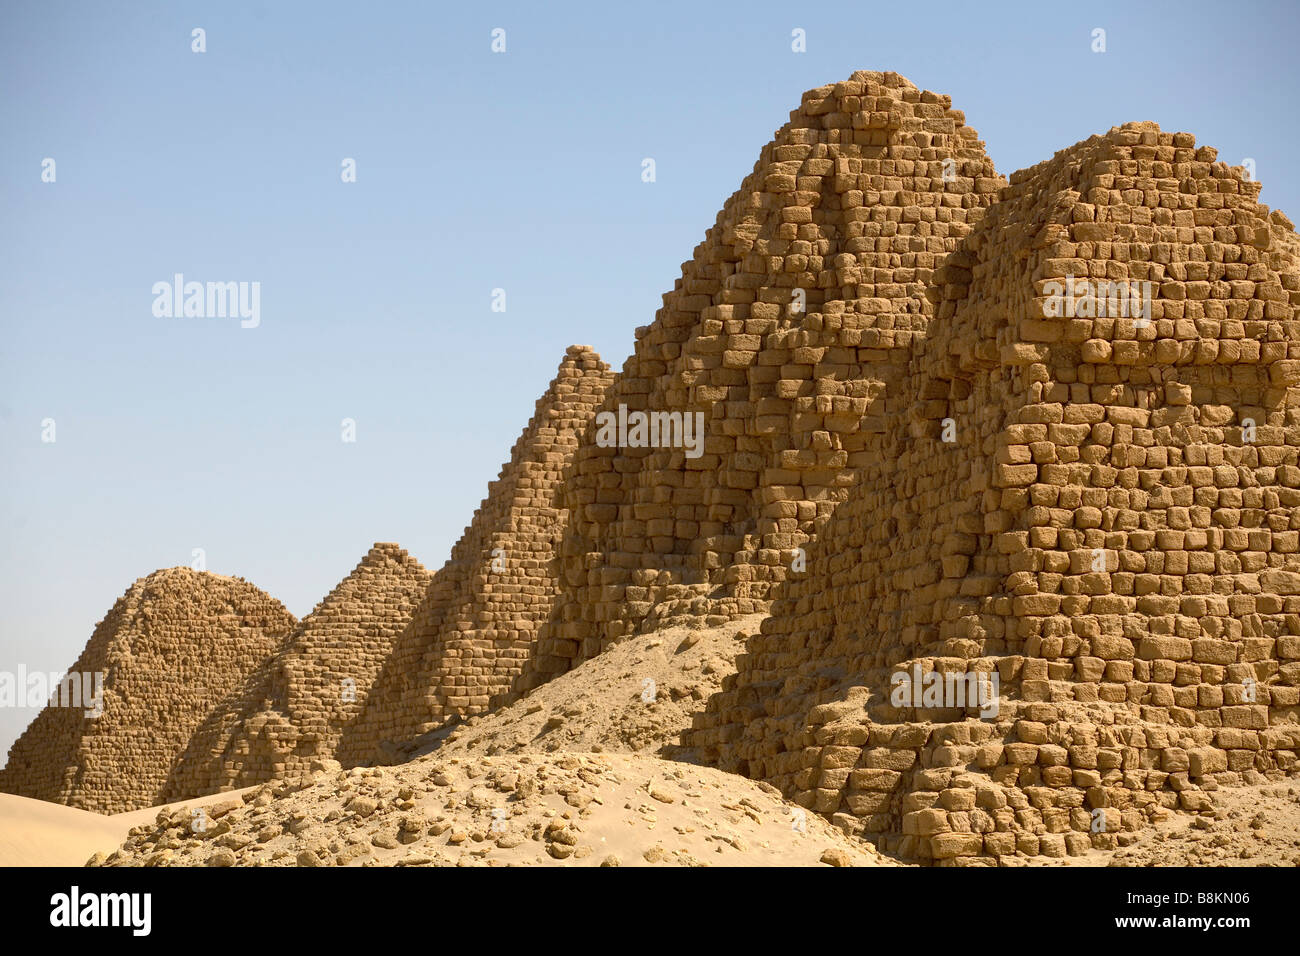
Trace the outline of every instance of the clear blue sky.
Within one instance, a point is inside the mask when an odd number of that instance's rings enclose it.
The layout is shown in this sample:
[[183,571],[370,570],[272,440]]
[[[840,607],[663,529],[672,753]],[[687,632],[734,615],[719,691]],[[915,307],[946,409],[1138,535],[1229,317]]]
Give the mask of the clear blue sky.
[[[0,343],[0,670],[67,668],[101,617],[134,579],[206,550],[209,570],[245,576],[302,616],[379,540],[397,540],[432,570],[442,565],[570,343],[589,343],[618,368],[722,205],[805,90],[864,69],[896,70],[924,89],[951,94],[1005,175],[1118,123],[1141,119],[1193,133],[1231,163],[1254,157],[1266,202],[1298,217],[1296,3],[814,3],[496,4],[40,2],[7,2],[0,16]],[[237,319],[155,319],[151,286],[179,272],[194,280],[261,282],[261,327],[241,330]],[[0,752],[34,714],[0,709]],[[340,419],[356,419],[357,442],[340,441]],[[343,158],[356,159],[358,182],[340,182]],[[492,54],[490,31],[505,28],[507,53]],[[641,182],[642,158],[656,159],[657,183]],[[1090,51],[1093,28],[1107,30],[1107,53]],[[207,53],[191,53],[192,28],[205,29]],[[807,53],[791,52],[792,29],[806,30]],[[506,289],[507,312],[490,311],[491,291]],[[43,158],[56,160],[56,183],[41,183]],[[44,418],[56,420],[56,443],[40,441]]]

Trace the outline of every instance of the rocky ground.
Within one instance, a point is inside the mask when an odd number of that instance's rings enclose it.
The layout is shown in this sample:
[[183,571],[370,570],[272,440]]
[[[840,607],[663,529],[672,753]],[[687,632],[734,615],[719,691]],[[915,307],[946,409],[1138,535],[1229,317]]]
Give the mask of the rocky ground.
[[1191,866],[1231,867],[1236,866],[1300,867],[1300,782],[1290,781],[1214,791],[1215,814],[1195,816],[1170,813],[1153,829],[1131,835],[1129,844],[1107,854],[1095,854],[1084,863],[1103,861],[1105,865],[1143,867]]
[[490,756],[503,753],[608,752],[640,752],[671,756],[690,756],[677,746],[679,736],[727,676],[736,672],[735,657],[743,652],[748,634],[756,632],[764,616],[752,615],[719,627],[673,626],[616,641],[594,659],[551,681],[513,705],[427,736],[412,752]]
[[675,626],[618,641],[597,658],[543,686],[521,702],[424,738],[413,761],[391,767],[340,770],[322,765],[312,775],[259,788],[208,808],[205,829],[197,831],[188,804],[163,809],[152,824],[135,828],[121,850],[91,862],[112,865],[798,865],[893,865],[869,844],[847,836],[821,818],[785,801],[775,787],[663,756],[684,756],[676,744],[681,731],[735,667],[734,660],[760,616],[716,628]]
[[711,769],[666,761],[647,754],[511,754],[477,758],[430,756],[397,767],[318,772],[295,781],[266,786],[208,808],[202,830],[194,827],[194,817],[183,805],[160,812],[154,824],[135,828],[120,850],[93,858],[92,865],[322,866],[685,865],[771,866],[788,865],[870,866],[892,864],[869,845],[850,838],[820,818],[787,803],[773,787]]
[[[119,849],[96,854],[91,865],[327,866],[554,865],[774,865],[891,866],[899,863],[782,798],[772,786],[690,763],[693,755],[678,746],[679,735],[735,666],[734,660],[762,619],[756,616],[719,627],[672,626],[626,639],[511,706],[428,736],[411,749],[412,760],[392,767],[344,769],[322,763],[311,773],[216,800],[206,797],[203,815],[195,817],[191,801],[161,809],[152,820],[135,825]],[[1167,815],[1154,829],[1121,836],[1119,849],[1056,860],[1025,858],[1004,861],[1016,865],[1131,866],[1300,865],[1300,782],[1272,782],[1214,793],[1218,816]]]

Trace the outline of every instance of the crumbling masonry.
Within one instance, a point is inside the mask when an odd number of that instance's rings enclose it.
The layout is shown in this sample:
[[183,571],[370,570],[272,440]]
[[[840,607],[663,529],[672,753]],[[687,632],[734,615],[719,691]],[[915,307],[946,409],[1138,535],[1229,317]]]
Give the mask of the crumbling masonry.
[[413,739],[457,717],[483,712],[515,693],[518,678],[534,652],[538,627],[549,618],[555,593],[557,543],[569,516],[558,497],[598,406],[613,377],[607,365],[587,346],[571,346],[502,470],[444,567],[439,571],[405,631],[401,634],[358,719],[345,733],[337,755],[344,764],[388,762],[401,759]]
[[[798,801],[908,857],[960,864],[1035,854],[1059,856],[1103,845],[1173,808],[1204,810],[1214,787],[1294,771],[1300,746],[1300,418],[1300,256],[1292,223],[1257,203],[1259,187],[1186,135],[1143,122],[1095,136],[1016,176],[934,279],[936,318],[909,363],[905,393],[850,498],[820,530],[805,576],[788,583],[728,688],[714,698],[688,738],[724,767],[775,782]],[[923,710],[892,706],[890,678],[919,664],[924,671],[998,673],[1002,701],[996,718],[978,719],[974,708]],[[1151,318],[1066,317],[1046,293],[1066,276],[1152,283]],[[942,420],[954,426],[954,441],[943,442]]]
[[70,672],[104,672],[103,714],[88,717],[84,709],[47,705],[12,747],[0,779],[2,791],[109,814],[160,804],[168,775],[198,725],[227,694],[280,646],[298,622],[281,604],[245,580],[177,567],[158,571],[135,582],[104,616]]
[[296,627],[283,646],[205,718],[171,772],[165,799],[174,800],[241,787],[310,770],[316,761],[333,761],[343,731],[361,712],[372,685],[429,586],[432,575],[395,543],[376,543],[353,571]]
[[674,614],[713,620],[766,609],[771,589],[785,579],[797,552],[848,493],[859,470],[876,460],[912,352],[935,312],[927,293],[934,271],[959,244],[1002,185],[976,134],[946,96],[920,91],[896,73],[859,73],[849,82],[809,92],[723,209],[650,326],[638,329],[636,347],[601,409],[705,412],[705,455],[692,460],[680,449],[603,448],[589,441],[577,453],[573,477],[564,490],[573,519],[563,544],[559,598],[524,685],[534,686],[596,654],[611,640]]
[[[142,683],[136,724],[108,722],[120,760],[46,711],[16,746],[4,788],[101,809],[144,805],[186,743],[169,794],[240,784],[334,756],[345,764],[401,761],[430,730],[509,701],[598,653],[617,638],[681,617],[716,625],[735,615],[771,611],[731,678],[682,742],[724,768],[772,782],[800,803],[910,859],[980,865],[1102,848],[1171,810],[1205,811],[1213,788],[1295,772],[1300,741],[1300,242],[1289,219],[1258,204],[1259,186],[1186,135],[1141,123],[1112,128],[1004,181],[952,102],[891,73],[864,72],[809,92],[723,209],[618,376],[587,348],[573,346],[451,558],[431,581],[400,551],[380,545],[286,643],[292,617],[252,588],[219,621],[242,641],[204,652],[219,675],[188,671],[168,696]],[[705,414],[705,449],[606,447],[594,440],[596,414],[619,411]],[[995,706],[893,696],[900,674],[997,675]],[[83,657],[121,675],[172,660],[112,657],[101,648],[120,632],[155,654],[137,615],[139,581],[97,631]],[[168,639],[210,648],[209,584],[181,613],[166,613]],[[354,650],[362,649],[355,705],[338,708],[335,685]],[[188,730],[212,712],[192,741],[173,734],[170,699],[179,697]],[[1123,309],[1101,286],[1139,291],[1140,309]],[[135,766],[147,768],[138,793],[121,782]]]

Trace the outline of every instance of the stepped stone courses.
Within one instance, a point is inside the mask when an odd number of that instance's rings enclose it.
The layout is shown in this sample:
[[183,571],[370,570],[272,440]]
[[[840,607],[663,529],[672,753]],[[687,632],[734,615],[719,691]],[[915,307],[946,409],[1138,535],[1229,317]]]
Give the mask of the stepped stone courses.
[[177,567],[158,571],[135,582],[101,621],[70,672],[104,672],[103,714],[87,718],[82,708],[46,706],[14,745],[0,774],[0,790],[103,813],[118,813],[161,803],[168,774],[198,724],[225,695],[274,651],[298,621],[278,602],[245,580]]
[[[1300,258],[1292,223],[1257,203],[1259,187],[1186,135],[1145,123],[1114,128],[1017,175],[936,277],[937,318],[908,368],[911,405],[890,418],[884,452],[868,463],[853,494],[821,530],[805,577],[790,582],[727,686],[686,737],[726,768],[771,781],[806,805],[908,857],[955,863],[1084,852],[1173,809],[1207,810],[1214,787],[1296,770],[1300,739],[1300,416]],[[1002,699],[997,717],[981,721],[972,709],[918,710],[891,706],[890,676],[919,664],[927,672],[998,672]],[[1132,318],[1048,317],[1047,283],[1064,275],[1153,282],[1151,322],[1142,329]],[[956,442],[941,442],[941,419],[955,420]]]
[[372,684],[428,587],[433,576],[396,543],[376,543],[354,570],[298,626],[277,653],[261,666],[204,720],[173,770],[166,790],[169,801],[250,785],[311,770],[314,761],[332,761],[344,730],[361,712]]
[[600,651],[611,640],[675,613],[723,619],[766,609],[770,589],[784,579],[795,552],[846,495],[859,469],[874,461],[911,352],[935,312],[927,294],[933,271],[959,244],[1002,185],[976,134],[946,96],[921,91],[895,73],[858,72],[848,81],[810,91],[721,212],[650,326],[637,330],[637,345],[602,408],[706,413],[705,454],[689,460],[681,449],[602,448],[589,441],[579,450],[565,496],[572,518],[563,546],[560,597],[524,686],[533,687]]
[[[1170,811],[1208,812],[1213,789],[1300,771],[1300,240],[1288,218],[1257,203],[1260,187],[1186,135],[1141,122],[1111,129],[1003,180],[952,102],[891,73],[865,73],[809,92],[723,209],[618,376],[586,347],[573,346],[446,566],[432,579],[394,546],[379,546],[286,642],[289,627],[271,623],[217,692],[215,674],[193,677],[146,709],[207,695],[209,716],[172,773],[169,795],[241,785],[336,758],[344,764],[400,762],[430,730],[508,703],[638,630],[771,612],[682,744],[722,768],[772,783],[806,807],[908,859],[980,866],[1112,847]],[[68,802],[124,793],[134,783],[85,739],[44,755],[30,741],[72,737],[69,716],[46,710],[15,748],[28,794]],[[595,414],[618,411],[705,413],[704,455],[691,460],[681,448],[602,448],[594,442]],[[890,696],[899,673],[997,676],[998,707],[899,705]],[[1053,285],[1065,279],[1151,284],[1150,321],[1058,307]],[[82,657],[102,661],[110,636],[130,630],[135,604],[111,611]],[[167,768],[190,736],[170,744],[142,717],[148,768]],[[334,683],[356,669],[357,703],[338,708]],[[206,603],[190,616],[208,628]]]
[[483,712],[511,697],[527,661],[534,655],[538,629],[549,617],[555,592],[557,546],[568,517],[558,495],[597,408],[614,376],[597,354],[587,346],[571,346],[500,474],[446,563],[436,576],[405,631],[400,635],[359,719],[345,733],[337,755],[344,764],[393,762],[414,738],[458,717]]

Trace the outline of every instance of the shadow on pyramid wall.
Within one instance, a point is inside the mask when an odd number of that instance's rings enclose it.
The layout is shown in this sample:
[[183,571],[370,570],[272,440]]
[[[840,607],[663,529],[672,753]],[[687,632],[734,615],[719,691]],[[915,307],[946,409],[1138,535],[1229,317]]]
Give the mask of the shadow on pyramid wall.
[[[820,533],[805,578],[789,582],[732,679],[684,739],[722,767],[771,781],[799,802],[907,857],[965,864],[1025,853],[1060,856],[1106,845],[1172,809],[1203,810],[1213,788],[1295,769],[1300,737],[1300,572],[1295,505],[1300,502],[1299,429],[1289,390],[1300,381],[1298,244],[1291,222],[1257,203],[1258,187],[1185,135],[1142,122],[1091,138],[1020,174],[935,278],[936,320],[910,367],[909,405],[891,418],[888,445]],[[997,715],[893,692],[931,671],[998,679]],[[1149,315],[1097,315],[1096,282],[1150,283]],[[1093,282],[1064,311],[1058,293],[1069,276]]]

